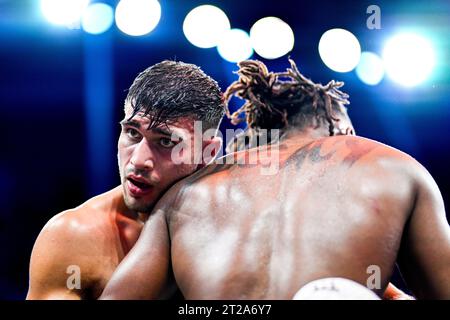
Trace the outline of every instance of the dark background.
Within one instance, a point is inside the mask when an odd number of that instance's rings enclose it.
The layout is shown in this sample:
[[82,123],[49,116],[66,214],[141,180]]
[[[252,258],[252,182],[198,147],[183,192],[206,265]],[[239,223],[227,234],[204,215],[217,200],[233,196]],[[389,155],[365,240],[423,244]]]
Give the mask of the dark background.
[[[182,23],[187,13],[199,4],[215,4],[226,12],[233,27],[249,31],[253,23],[266,16],[278,16],[293,28],[296,42],[291,56],[304,74],[317,82],[325,83],[332,79],[346,81],[345,91],[350,94],[349,112],[358,134],[390,145],[412,155],[430,171],[439,185],[447,207],[450,202],[450,186],[449,182],[450,142],[448,125],[450,121],[449,95],[450,91],[450,2],[446,0],[413,2],[409,1],[235,1],[161,0],[162,18],[154,31],[143,37],[130,37],[119,31],[115,25],[105,34],[97,36],[89,35],[80,30],[72,30],[48,24],[40,13],[38,1],[17,0],[11,1],[0,0],[0,132],[1,142],[0,173],[0,243],[2,247],[0,270],[0,299],[24,299],[28,284],[28,264],[33,244],[39,232],[50,217],[66,209],[77,206],[92,196],[108,190],[120,184],[116,164],[116,143],[126,90],[140,71],[164,59],[175,59],[196,64],[218,81],[223,90],[237,77],[231,72],[238,69],[235,64],[224,61],[214,49],[200,49],[191,45],[182,32]],[[396,32],[409,27],[424,29],[431,37],[437,54],[437,65],[430,80],[414,88],[404,88],[385,78],[378,86],[368,86],[361,82],[354,72],[336,73],[327,68],[320,59],[317,48],[320,37],[326,30],[337,27],[346,28],[358,37],[363,51],[369,50],[381,54],[384,42]],[[366,7],[375,3],[381,8],[382,30],[369,30],[366,26]],[[261,58],[255,53],[253,57],[266,62],[271,70],[282,71],[288,66],[286,57],[268,61]],[[118,1],[102,1],[115,6]],[[397,276],[393,281],[402,285]],[[226,120],[222,127],[230,126]]]

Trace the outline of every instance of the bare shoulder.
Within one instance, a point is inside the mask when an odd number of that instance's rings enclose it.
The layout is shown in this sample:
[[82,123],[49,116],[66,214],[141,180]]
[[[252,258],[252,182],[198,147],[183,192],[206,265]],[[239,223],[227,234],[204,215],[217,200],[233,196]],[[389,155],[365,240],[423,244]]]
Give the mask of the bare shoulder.
[[42,229],[34,245],[30,262],[30,288],[29,297],[43,298],[49,292],[65,287],[68,272],[74,266],[82,270],[85,283],[96,276],[97,269],[102,267],[96,265],[104,249],[103,243],[110,242],[108,238],[113,236],[108,230],[108,217],[105,213],[106,203],[102,205],[109,197],[102,195],[89,200],[76,208],[64,211],[51,218]]
[[378,185],[388,192],[397,193],[402,192],[404,196],[410,199],[421,188],[432,188],[436,189],[436,185],[430,174],[424,166],[411,156],[406,153],[385,144],[366,138],[355,136],[342,136],[329,139],[335,139],[334,144],[337,151],[339,159],[353,174],[355,180],[360,181],[370,182],[372,186]]
[[82,243],[90,243],[92,247],[91,241],[101,234],[104,234],[110,220],[110,214],[113,205],[114,193],[115,189],[108,192],[92,198],[75,208],[64,211],[51,218],[43,228],[39,237],[50,237],[52,241],[60,241],[64,240],[64,245],[67,249],[72,243],[76,243],[78,248]]
[[325,143],[330,142],[337,152],[339,156],[341,156],[344,163],[351,167],[359,165],[366,166],[382,167],[386,170],[393,170],[397,171],[401,169],[401,171],[409,170],[413,171],[423,167],[414,158],[406,153],[395,148],[374,140],[358,136],[337,136],[324,139]]

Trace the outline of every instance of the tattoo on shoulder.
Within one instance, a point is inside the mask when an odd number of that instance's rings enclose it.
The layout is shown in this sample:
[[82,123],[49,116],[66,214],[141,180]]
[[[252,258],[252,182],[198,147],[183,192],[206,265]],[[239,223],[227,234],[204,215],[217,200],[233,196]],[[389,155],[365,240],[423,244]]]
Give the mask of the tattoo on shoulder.
[[322,154],[322,149],[324,142],[323,141],[316,143],[311,143],[305,146],[298,150],[288,158],[282,167],[285,167],[294,164],[297,170],[300,170],[305,160],[308,159],[313,163],[317,163],[328,160],[335,154],[336,150],[332,150],[327,153]]
[[[295,165],[296,169],[299,171],[307,159],[313,164],[325,161],[330,160],[335,153],[341,148],[342,144],[338,145],[331,145],[331,147],[324,147],[325,141],[321,141],[319,142],[313,142],[301,148],[291,155],[281,167],[287,167],[285,166]],[[377,147],[375,144],[365,142],[354,139],[347,139],[345,143],[346,148],[342,148],[348,152],[345,156],[342,162],[350,167],[361,158],[369,153]]]
[[349,167],[350,167],[361,158],[376,148],[377,146],[371,143],[365,143],[357,140],[351,139],[352,140],[347,140],[345,143],[348,148],[349,152],[345,157],[343,161],[345,163],[349,165]]

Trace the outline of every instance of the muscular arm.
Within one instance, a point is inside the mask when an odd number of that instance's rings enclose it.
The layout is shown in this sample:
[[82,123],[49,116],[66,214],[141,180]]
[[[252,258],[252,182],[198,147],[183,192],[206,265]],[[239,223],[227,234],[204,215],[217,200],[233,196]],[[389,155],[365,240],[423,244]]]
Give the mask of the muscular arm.
[[417,185],[417,190],[415,204],[411,215],[405,227],[401,249],[399,255],[399,264],[402,272],[408,284],[414,293],[418,298],[433,299],[450,299],[450,229],[446,217],[443,201],[439,189],[431,176],[424,168],[420,167]]
[[132,299],[156,299],[160,297],[169,280],[170,250],[170,244],[167,226],[163,210],[156,208],[147,221],[136,244],[116,269],[99,299],[115,299],[119,300]]
[[[70,281],[71,272],[76,269],[70,266],[76,265],[83,275],[88,273],[87,268],[85,264],[86,260],[79,260],[79,248],[83,246],[78,237],[71,223],[70,215],[63,213],[52,218],[46,225],[41,232],[35,243],[31,257],[30,264],[30,269],[29,290],[26,298],[31,300],[36,299],[42,300],[45,299],[58,300],[67,299],[71,300],[76,299],[81,299],[82,295],[82,291],[76,288],[76,281]],[[85,285],[85,280],[80,284]]]

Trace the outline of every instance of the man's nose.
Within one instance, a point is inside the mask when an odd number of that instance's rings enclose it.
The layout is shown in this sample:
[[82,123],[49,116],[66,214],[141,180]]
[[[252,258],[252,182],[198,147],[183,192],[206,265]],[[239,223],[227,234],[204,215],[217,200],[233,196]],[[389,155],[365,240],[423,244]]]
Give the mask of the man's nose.
[[145,170],[153,170],[154,166],[154,155],[146,139],[142,139],[136,147],[133,152],[133,154],[131,158],[131,163],[136,169]]

